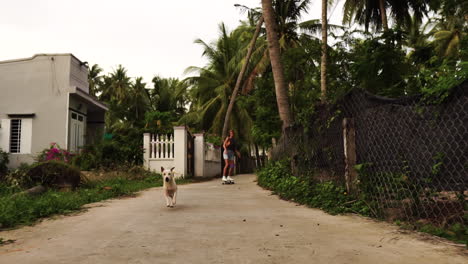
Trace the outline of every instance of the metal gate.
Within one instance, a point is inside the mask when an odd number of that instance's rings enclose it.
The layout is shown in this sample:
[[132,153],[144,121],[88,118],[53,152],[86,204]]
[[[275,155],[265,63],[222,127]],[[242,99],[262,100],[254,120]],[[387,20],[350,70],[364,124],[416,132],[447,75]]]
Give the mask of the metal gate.
[[187,175],[188,177],[192,177],[195,175],[194,164],[194,137],[187,128]]

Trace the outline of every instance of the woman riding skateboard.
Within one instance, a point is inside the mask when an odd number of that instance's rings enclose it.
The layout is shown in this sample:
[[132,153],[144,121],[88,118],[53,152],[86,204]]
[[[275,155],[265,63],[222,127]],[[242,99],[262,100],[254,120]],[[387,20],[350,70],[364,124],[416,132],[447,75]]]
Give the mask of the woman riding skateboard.
[[223,145],[224,150],[223,155],[223,157],[225,161],[225,165],[223,171],[223,175],[222,180],[223,184],[228,183],[234,183],[234,180],[230,177],[233,176],[233,171],[235,166],[234,161],[235,157],[234,154],[236,154],[240,159],[240,154],[238,150],[237,149],[237,143],[234,137],[234,132],[235,131],[231,130],[229,132],[229,136],[224,140]]

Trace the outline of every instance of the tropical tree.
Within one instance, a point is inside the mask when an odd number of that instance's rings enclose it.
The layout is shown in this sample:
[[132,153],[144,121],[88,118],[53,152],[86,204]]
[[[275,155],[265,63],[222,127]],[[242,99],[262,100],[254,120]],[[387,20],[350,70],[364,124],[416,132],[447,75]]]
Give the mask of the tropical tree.
[[278,34],[276,28],[275,14],[273,9],[271,0],[262,0],[262,4],[263,16],[265,20],[265,24],[267,33],[268,47],[270,60],[272,68],[274,79],[277,102],[278,109],[280,117],[283,123],[283,129],[292,126],[293,122],[289,104],[289,99],[288,92],[283,72],[283,67],[281,62],[280,51],[280,47],[278,39]]
[[234,90],[233,90],[227,110],[225,116],[222,133],[223,140],[227,135],[228,128],[230,116],[234,105],[235,100],[239,91],[243,77],[246,71],[248,64],[253,52],[255,45],[257,39],[260,33],[261,28],[264,21],[263,16],[261,16],[257,24],[256,29],[249,46],[245,60],[242,65],[242,68],[237,78]]
[[102,88],[102,92],[99,98],[103,101],[107,102],[111,102],[120,103],[124,102],[127,96],[130,89],[131,83],[131,78],[127,74],[127,70],[120,64],[112,73],[104,77],[104,83]]
[[189,85],[184,81],[182,81],[176,78],[162,78],[156,75],[152,80],[154,88],[149,91],[153,111],[168,112],[173,112],[179,117],[186,112],[186,107],[189,102],[188,93],[188,89]]
[[397,24],[401,24],[411,18],[411,14],[420,21],[428,10],[428,4],[431,0],[410,0],[406,1],[394,0],[345,0],[343,11],[343,24],[349,24],[356,21],[360,25],[364,25],[367,32],[371,24],[375,29],[375,31],[379,31],[382,27],[384,32],[389,29],[388,22],[387,10],[390,9],[392,18]]
[[325,101],[326,97],[327,83],[327,45],[328,47],[327,36],[328,32],[327,29],[328,21],[327,16],[328,0],[322,0],[322,44],[321,51],[322,49],[321,64],[321,97],[322,101]]
[[96,96],[103,83],[102,78],[103,78],[101,74],[103,70],[104,69],[100,68],[98,64],[94,64],[89,70],[88,76],[89,90],[89,94],[93,96]]
[[[187,69],[185,73],[196,73],[196,75],[185,79],[191,86],[189,94],[192,101],[189,112],[180,119],[179,122],[195,126],[198,130],[202,130],[221,135],[225,117],[232,93],[235,87],[236,79],[239,74],[241,62],[244,57],[246,47],[248,42],[243,40],[242,36],[244,32],[242,30],[228,31],[222,22],[219,27],[220,37],[210,45],[199,38],[195,43],[202,45],[204,50],[203,54],[208,60],[208,64],[204,67],[198,67],[192,66]],[[233,129],[248,142],[250,142],[250,131],[252,120],[242,98],[234,102],[232,114],[229,123],[229,127]]]
[[460,49],[461,40],[467,35],[468,25],[468,4],[466,1],[456,0],[442,0],[439,4],[440,9],[438,13],[438,16],[435,20],[435,26],[430,33],[434,37],[433,44],[436,51],[440,57],[449,57],[453,58],[457,56]]
[[146,83],[144,83],[142,77],[137,77],[130,87],[129,93],[125,101],[128,106],[129,114],[134,113],[133,119],[137,122],[141,123],[145,114],[150,108],[150,100],[148,91],[146,88]]

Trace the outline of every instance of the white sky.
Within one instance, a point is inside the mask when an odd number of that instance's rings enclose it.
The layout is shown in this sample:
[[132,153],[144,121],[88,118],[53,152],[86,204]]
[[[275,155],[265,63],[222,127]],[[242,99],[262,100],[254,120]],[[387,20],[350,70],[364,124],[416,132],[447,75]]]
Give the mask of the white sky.
[[[247,16],[234,7],[235,3],[253,7],[260,7],[260,0],[135,0],[0,0],[0,60],[4,60],[29,57],[38,53],[72,53],[83,61],[88,61],[90,65],[97,63],[107,72],[111,71],[120,63],[126,68],[131,77],[143,76],[149,88],[153,76],[158,75],[162,77],[184,77],[183,72],[189,66],[203,66],[206,62],[202,57],[202,47],[193,43],[195,39],[200,38],[207,42],[214,40],[218,37],[218,24],[223,21],[231,31]],[[313,0],[310,6],[309,14],[304,16],[303,20],[320,18],[321,1]],[[329,14],[334,10],[329,23],[340,23],[342,17],[341,6],[335,9],[332,5]]]

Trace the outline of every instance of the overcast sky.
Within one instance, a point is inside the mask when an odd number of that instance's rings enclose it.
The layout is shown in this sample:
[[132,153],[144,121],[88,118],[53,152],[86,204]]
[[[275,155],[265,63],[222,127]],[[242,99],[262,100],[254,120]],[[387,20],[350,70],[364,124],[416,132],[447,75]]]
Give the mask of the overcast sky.
[[[181,0],[177,1],[161,0],[0,0],[0,60],[4,60],[29,57],[38,53],[72,53],[83,61],[88,61],[91,65],[97,63],[107,72],[112,71],[119,63],[127,68],[131,77],[143,76],[148,85],[155,74],[164,77],[184,77],[183,72],[189,66],[203,66],[206,62],[202,57],[202,47],[193,43],[195,39],[200,38],[209,43],[218,37],[218,24],[223,21],[229,29],[233,29],[247,16],[234,7],[235,3],[253,7],[260,7],[260,0]],[[313,0],[308,13],[303,19],[320,19],[321,1]],[[329,11],[331,23],[339,23],[342,17],[341,6],[332,6]]]

